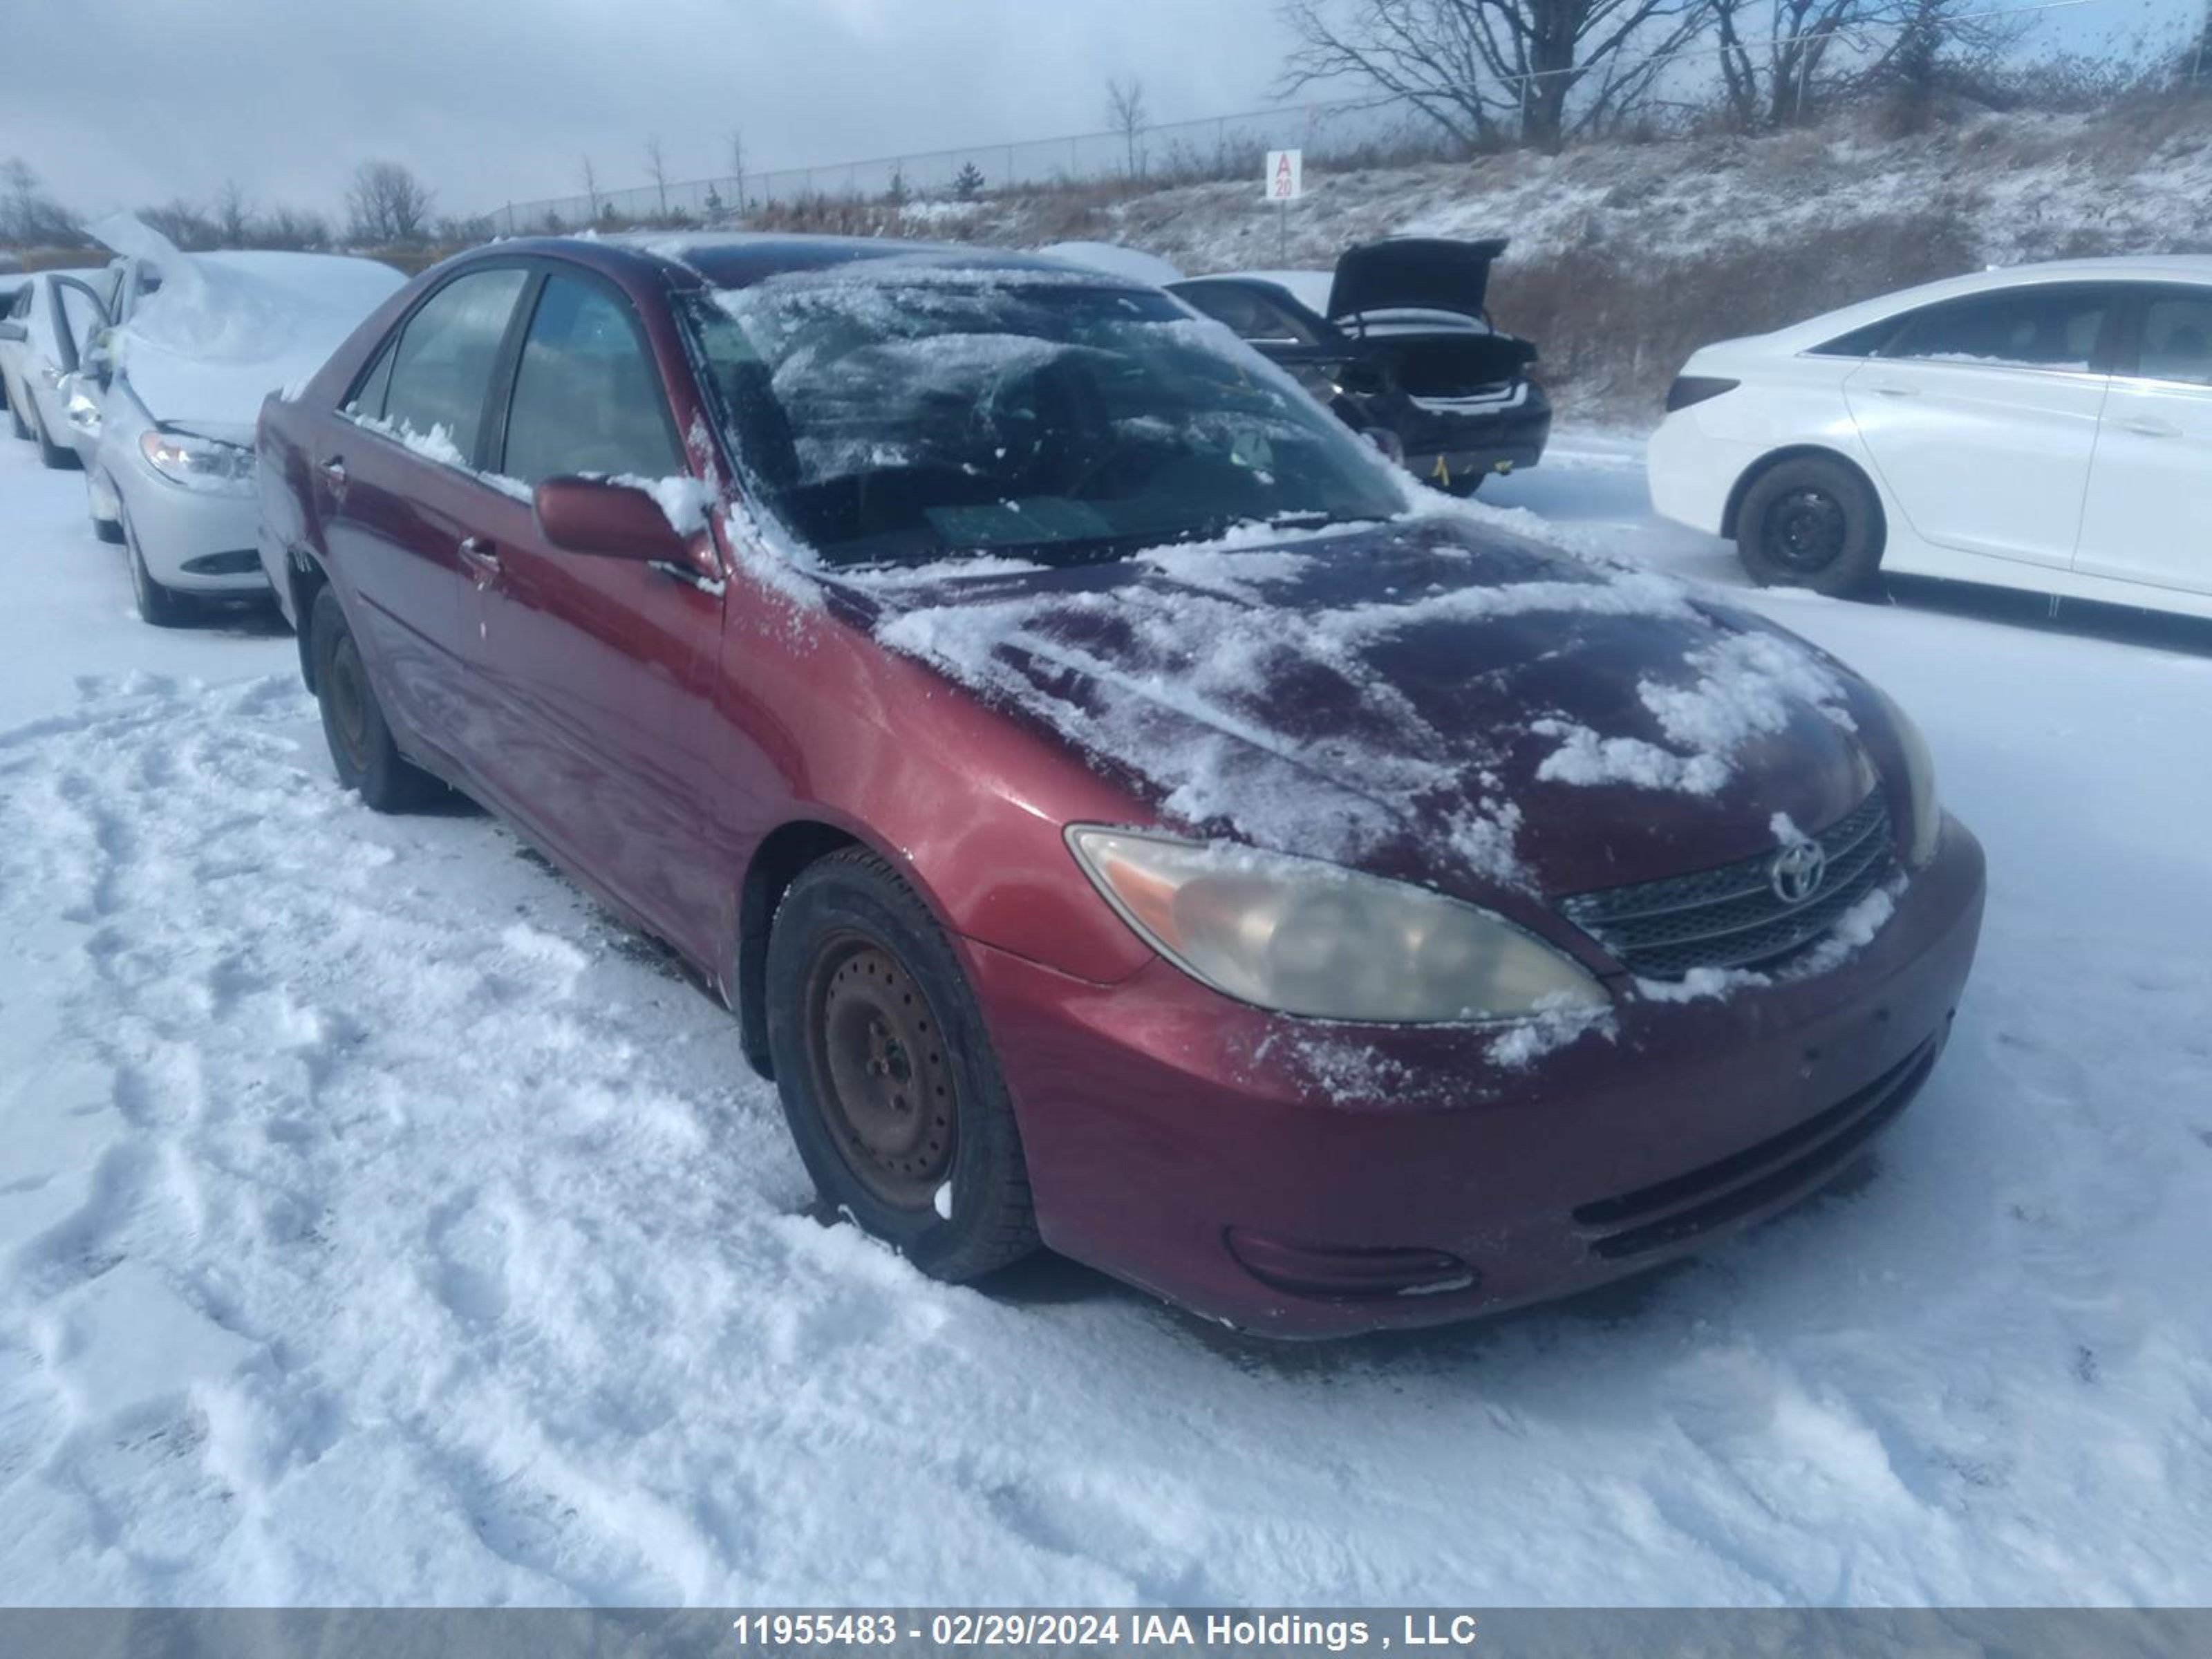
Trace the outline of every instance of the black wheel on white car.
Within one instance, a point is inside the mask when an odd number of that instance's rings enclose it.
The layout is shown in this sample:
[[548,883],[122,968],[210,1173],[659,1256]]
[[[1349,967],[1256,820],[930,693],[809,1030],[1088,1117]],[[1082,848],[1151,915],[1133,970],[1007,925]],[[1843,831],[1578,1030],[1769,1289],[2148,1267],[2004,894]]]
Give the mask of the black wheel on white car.
[[42,465],[52,470],[68,470],[81,466],[81,461],[75,449],[65,444],[55,444],[46,431],[43,421],[34,405],[32,411],[35,440],[39,447]]
[[191,597],[160,582],[149,570],[137,538],[125,520],[120,527],[120,538],[126,548],[126,557],[137,614],[150,626],[175,629],[196,619],[198,609]]
[[1741,562],[1759,585],[1804,586],[1830,595],[1851,596],[1870,588],[1880,569],[1886,534],[1880,504],[1870,484],[1856,469],[1838,459],[1802,455],[1778,463],[1759,476],[1747,489],[1737,511],[1737,544]]
[[404,759],[398,752],[337,596],[326,585],[318,591],[308,623],[315,687],[326,739],[340,787],[358,792],[366,805],[379,812],[402,812],[426,805],[444,792],[442,784]]
[[86,474],[88,511],[94,534],[99,539],[111,544],[122,544],[125,543],[125,535],[120,519],[104,519],[99,515],[97,501],[94,490],[94,475],[88,470]]
[[12,398],[9,398],[9,410],[13,434],[17,440],[28,441],[34,435],[23,417],[22,405],[28,399]]
[[1029,1255],[1039,1245],[1020,1134],[974,997],[945,936],[921,901],[879,857],[855,848],[823,858],[798,876],[776,910],[766,961],[768,1041],[786,1116],[802,1158],[823,1200],[939,1279],[959,1283]]

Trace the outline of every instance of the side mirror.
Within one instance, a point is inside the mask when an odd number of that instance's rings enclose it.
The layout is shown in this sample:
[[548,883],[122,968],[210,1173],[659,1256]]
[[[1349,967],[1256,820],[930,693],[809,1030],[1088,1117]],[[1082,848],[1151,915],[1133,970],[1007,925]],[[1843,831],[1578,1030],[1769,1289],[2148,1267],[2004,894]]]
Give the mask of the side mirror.
[[559,477],[543,481],[533,491],[533,509],[539,533],[551,546],[572,553],[667,563],[687,568],[692,564],[689,538],[677,532],[654,497],[634,485],[580,477]]
[[22,343],[27,340],[27,329],[25,324],[12,320],[0,320],[0,342],[9,343]]

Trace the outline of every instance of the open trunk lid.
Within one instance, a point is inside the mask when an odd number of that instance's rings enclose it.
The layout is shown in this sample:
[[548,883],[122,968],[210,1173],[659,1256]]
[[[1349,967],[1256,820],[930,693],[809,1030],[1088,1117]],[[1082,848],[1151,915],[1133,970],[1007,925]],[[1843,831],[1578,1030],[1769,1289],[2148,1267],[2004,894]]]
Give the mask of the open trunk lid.
[[1388,239],[1352,247],[1340,257],[1332,283],[1327,315],[1332,322],[1391,311],[1436,311],[1484,319],[1490,265],[1510,245],[1504,237],[1471,240],[1409,237]]

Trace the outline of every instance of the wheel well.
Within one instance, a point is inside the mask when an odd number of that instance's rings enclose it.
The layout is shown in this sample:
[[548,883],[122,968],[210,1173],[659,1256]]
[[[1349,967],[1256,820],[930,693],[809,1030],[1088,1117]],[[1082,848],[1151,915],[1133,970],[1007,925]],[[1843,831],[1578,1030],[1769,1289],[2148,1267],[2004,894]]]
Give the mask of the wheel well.
[[763,1079],[773,1076],[766,1027],[766,963],[769,933],[775,914],[788,888],[809,866],[838,851],[863,844],[855,837],[825,823],[797,821],[781,825],[762,841],[748,866],[741,890],[736,967],[736,999],[743,1049],[749,1062]]
[[1844,467],[1864,483],[1874,505],[1877,526],[1886,536],[1886,519],[1880,491],[1863,467],[1852,459],[1834,449],[1817,445],[1797,445],[1773,451],[1747,469],[1732,488],[1723,514],[1721,532],[1723,538],[1734,540],[1737,536],[1740,504],[1756,482],[1778,466],[1795,459],[1814,459],[1829,461]]
[[293,615],[296,621],[295,632],[302,680],[310,693],[316,691],[312,647],[312,616],[317,593],[329,583],[328,575],[313,558],[297,550],[287,551],[286,569],[293,601]]

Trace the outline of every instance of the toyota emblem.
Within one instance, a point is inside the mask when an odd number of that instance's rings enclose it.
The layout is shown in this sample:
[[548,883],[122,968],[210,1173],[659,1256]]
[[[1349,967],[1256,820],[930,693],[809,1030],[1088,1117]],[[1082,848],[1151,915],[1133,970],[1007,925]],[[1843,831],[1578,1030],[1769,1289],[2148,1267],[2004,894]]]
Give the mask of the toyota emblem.
[[1827,858],[1824,849],[1818,842],[1808,840],[1794,842],[1778,854],[1770,866],[1770,885],[1781,902],[1794,907],[1806,902],[1819,891],[1824,881]]

